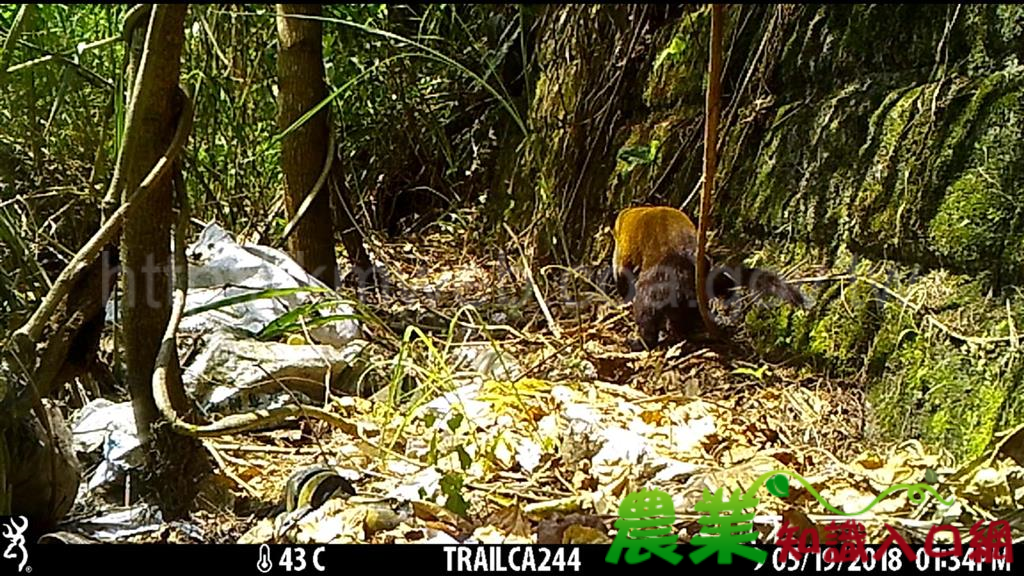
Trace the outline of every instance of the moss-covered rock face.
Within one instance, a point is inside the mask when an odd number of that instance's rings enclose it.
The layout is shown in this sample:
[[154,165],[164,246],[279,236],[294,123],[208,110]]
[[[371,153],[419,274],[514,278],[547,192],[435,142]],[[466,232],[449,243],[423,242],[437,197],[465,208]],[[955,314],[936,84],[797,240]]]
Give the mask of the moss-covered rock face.
[[960,129],[970,132],[969,144],[964,146],[964,170],[952,179],[929,227],[929,235],[937,255],[944,261],[953,262],[964,271],[975,273],[992,272],[997,283],[1020,283],[1024,276],[1020,264],[1022,257],[1020,250],[1023,231],[1020,219],[1020,207],[1024,194],[1024,84],[1024,69],[1016,63],[986,79],[985,86],[989,87],[986,107],[969,126],[965,125]]
[[[871,281],[827,281],[808,286],[816,302],[809,311],[759,305],[745,317],[754,346],[766,352],[791,351],[821,370],[864,381],[875,433],[890,439],[917,437],[968,457],[977,453],[995,430],[1024,420],[1024,386],[1017,342],[1006,340],[1024,325],[1024,299],[1014,286],[1024,283],[1024,51],[1024,5],[806,5],[738,6],[727,9],[719,165],[712,227],[713,249],[761,247],[764,266],[799,262],[828,265],[834,272]],[[639,202],[669,204],[696,211],[702,160],[703,109],[710,15],[706,8],[553,7],[537,50],[539,65],[525,165],[529,197],[515,197],[516,206],[540,216],[548,231],[571,239],[597,237],[620,207]]]
[[669,108],[687,108],[698,113],[702,111],[705,72],[707,68],[707,41],[710,24],[710,9],[700,9],[683,15],[671,30],[671,34],[661,39],[665,44],[658,47],[644,92],[644,100],[646,105],[655,110]]
[[[744,120],[730,123],[729,102],[723,103],[723,145],[716,210],[724,244],[749,244],[751,238],[772,238],[788,247],[769,258],[768,265],[788,262],[807,247],[815,247],[836,272],[869,278],[872,282],[827,282],[814,288],[815,306],[808,312],[761,306],[747,315],[746,329],[763,351],[789,349],[829,372],[863,377],[873,416],[872,432],[887,438],[918,437],[969,457],[982,449],[995,430],[1021,421],[1024,409],[1019,353],[1005,338],[1024,318],[1024,304],[1012,286],[1024,282],[1024,113],[1024,6],[807,6],[778,7],[761,13],[763,24],[744,45],[748,51],[728,56],[750,64],[761,47],[755,78],[771,87],[771,95],[744,101],[735,116]],[[631,132],[648,142],[667,105],[678,127],[700,114],[706,53],[706,16],[699,12],[681,18],[655,49],[644,97],[653,110],[647,123]],[[668,202],[681,203],[696,181],[689,169]],[[655,175],[668,168],[668,149],[648,169]],[[738,86],[745,71],[726,80],[726,86]],[[732,22],[744,19],[746,7],[729,15]]]
[[602,227],[608,225],[612,214],[602,208],[606,203],[608,181],[618,178],[616,153],[636,122],[630,116],[640,102],[639,88],[646,70],[643,60],[649,39],[646,35],[638,39],[636,30],[652,26],[653,11],[637,6],[605,5],[568,5],[552,7],[539,26],[543,30],[535,47],[537,78],[529,112],[531,135],[527,138],[517,192],[516,209],[510,212],[514,222],[539,222],[539,256],[566,259],[570,255],[579,256]]
[[[762,352],[776,352],[783,347],[802,353],[819,368],[850,377],[863,374],[871,417],[867,431],[875,438],[917,438],[966,457],[978,454],[996,431],[1020,423],[1024,417],[1024,402],[1021,398],[1022,366],[1020,351],[1003,342],[964,342],[941,327],[957,326],[957,318],[965,320],[972,333],[1007,334],[1011,320],[1017,326],[1024,320],[1024,299],[1017,297],[1000,306],[992,306],[981,295],[982,282],[937,271],[922,278],[886,276],[873,264],[862,262],[857,268],[862,277],[874,280],[872,284],[856,281],[832,284],[817,292],[815,308],[807,312],[791,310],[783,306],[759,306],[748,314],[746,328]],[[926,306],[942,326],[925,320],[903,301],[895,298],[888,291],[909,296],[914,305]]]
[[877,413],[888,417],[879,429],[890,436],[917,430],[925,441],[952,448],[961,453],[976,454],[985,447],[999,419],[999,413],[1007,394],[1009,382],[997,367],[998,362],[991,362],[983,355],[966,354],[943,342],[931,342],[921,339],[900,348],[892,355],[888,372],[868,389],[869,399],[877,408]]

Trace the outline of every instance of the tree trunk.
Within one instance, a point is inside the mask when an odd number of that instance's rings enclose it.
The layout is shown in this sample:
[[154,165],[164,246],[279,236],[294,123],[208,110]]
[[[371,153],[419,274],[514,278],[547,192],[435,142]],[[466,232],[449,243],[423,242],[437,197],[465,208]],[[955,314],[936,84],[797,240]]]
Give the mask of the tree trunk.
[[[283,131],[327,97],[322,52],[322,27],[319,21],[306,18],[293,18],[288,16],[320,16],[321,5],[297,5],[279,4],[277,22],[279,38],[279,69],[278,124]],[[282,166],[285,184],[284,197],[289,219],[293,219],[307,196],[313,189],[323,169],[328,153],[329,135],[328,112],[326,107],[282,140]],[[338,279],[329,196],[322,188],[288,239],[288,251],[305,270],[329,286],[336,287]]]
[[[122,239],[123,303],[126,379],[133,401],[137,430],[150,455],[148,488],[155,490],[166,517],[171,518],[183,513],[190,504],[196,488],[196,478],[207,466],[199,441],[179,436],[169,429],[154,427],[161,419],[152,394],[152,378],[155,360],[170,313],[170,230],[172,222],[172,191],[175,171],[180,170],[180,163],[175,161],[175,166],[132,210],[125,222]],[[179,91],[180,65],[187,5],[156,5],[149,20],[148,33],[126,125],[124,144],[126,158],[123,195],[130,196],[166,151],[176,130],[183,103]]]

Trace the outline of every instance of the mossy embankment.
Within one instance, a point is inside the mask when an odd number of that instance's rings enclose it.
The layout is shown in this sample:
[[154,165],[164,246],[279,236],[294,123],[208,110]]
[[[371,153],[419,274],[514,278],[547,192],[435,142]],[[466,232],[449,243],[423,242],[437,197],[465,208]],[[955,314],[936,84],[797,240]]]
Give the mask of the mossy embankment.
[[[747,328],[758,347],[789,350],[820,370],[862,379],[871,405],[871,432],[885,438],[918,438],[966,457],[978,454],[996,430],[1024,421],[1024,370],[1015,334],[1024,324],[1024,301],[1018,288],[1024,278],[1024,7],[1013,5],[924,6],[802,5],[733,7],[728,14],[719,178],[715,203],[716,244],[754,250],[759,263],[777,266],[798,262],[819,264],[849,278],[807,284],[816,301],[812,310],[795,312],[783,307],[759,307],[747,316]],[[590,149],[589,165],[612,166],[600,198],[609,213],[639,199],[697,209],[709,11],[695,8],[649,25],[638,89],[616,91],[609,106],[625,111],[607,132],[615,134],[607,151]],[[584,101],[601,87],[574,72],[569,61],[561,68],[552,63],[534,97],[533,111],[546,111],[556,102],[540,86],[571,87],[573,101]],[[574,162],[556,162],[557,138],[533,162],[546,185],[569,178]],[[626,45],[626,34],[606,41]],[[566,89],[552,93],[565,101]]]

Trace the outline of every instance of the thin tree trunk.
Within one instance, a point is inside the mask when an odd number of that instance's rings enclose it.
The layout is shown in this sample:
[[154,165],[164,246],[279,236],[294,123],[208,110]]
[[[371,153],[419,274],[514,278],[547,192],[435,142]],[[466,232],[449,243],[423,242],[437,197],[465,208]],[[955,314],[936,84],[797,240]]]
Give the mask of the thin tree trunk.
[[[291,16],[321,16],[321,5],[279,4],[277,8],[277,25],[279,37],[279,69],[278,127],[284,130],[327,97],[322,52],[322,26],[319,20]],[[318,180],[327,157],[329,138],[328,111],[325,107],[282,141],[282,160],[285,205],[289,219],[293,219]],[[334,240],[329,194],[323,185],[288,239],[288,251],[305,270],[329,286],[337,287],[338,272],[334,249]]]
[[720,105],[720,82],[722,63],[722,5],[716,4],[712,6],[710,56],[708,80],[706,96],[706,115],[704,149],[704,178],[698,227],[696,283],[699,309],[709,335],[717,337],[717,329],[710,315],[707,284],[708,263],[706,257],[706,241],[707,231],[710,225],[710,215],[712,207],[717,157],[717,133]]

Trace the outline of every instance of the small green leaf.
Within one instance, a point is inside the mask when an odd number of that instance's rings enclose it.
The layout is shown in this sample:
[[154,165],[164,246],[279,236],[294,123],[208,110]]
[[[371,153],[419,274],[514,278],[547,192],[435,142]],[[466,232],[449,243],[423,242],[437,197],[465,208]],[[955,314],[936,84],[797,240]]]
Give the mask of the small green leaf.
[[764,382],[764,377],[767,370],[767,364],[755,370],[747,367],[741,367],[733,370],[731,374],[738,375],[745,375],[753,377],[760,381]]
[[672,57],[674,58],[686,50],[687,46],[686,42],[682,36],[675,36],[668,46],[660,52],[656,58],[654,65],[654,69],[657,70],[667,58]]
[[623,146],[617,153],[617,159],[625,164],[625,167],[621,170],[620,175],[630,173],[634,167],[641,165],[645,165],[653,163],[657,157],[658,150],[661,144],[659,140],[654,140],[648,145]]
[[646,145],[641,145],[637,146],[625,146],[618,151],[618,159],[630,164],[639,164],[648,162],[650,155],[650,148]]
[[441,478],[440,483],[439,482],[441,491],[446,497],[445,507],[455,513],[461,516],[465,516],[468,509],[468,505],[461,493],[463,485],[463,479],[461,475],[455,474],[449,474]]
[[428,453],[428,462],[431,464],[436,464],[438,458],[437,453],[437,436],[436,432],[431,438],[430,447]]
[[466,450],[460,445],[456,449],[457,454],[459,455],[460,461],[461,466],[464,471],[469,469],[472,462],[470,456]]
[[459,413],[455,413],[446,423],[450,430],[454,432],[457,430],[463,419],[463,415]]

